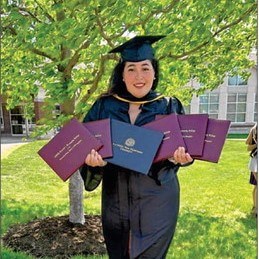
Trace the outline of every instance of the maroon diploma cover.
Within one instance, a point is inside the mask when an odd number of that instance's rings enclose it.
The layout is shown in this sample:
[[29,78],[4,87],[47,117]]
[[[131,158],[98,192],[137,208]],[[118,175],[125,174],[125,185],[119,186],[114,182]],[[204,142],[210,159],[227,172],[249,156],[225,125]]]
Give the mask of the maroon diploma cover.
[[186,145],[187,151],[191,156],[201,156],[203,153],[203,149],[208,120],[208,114],[188,114],[184,115],[177,115],[181,131],[184,141]]
[[101,141],[94,137],[84,125],[75,119],[73,119],[63,126],[59,133],[52,138],[49,142],[38,151],[38,153],[42,158],[56,173],[63,181],[65,181],[84,164],[84,161],[87,155],[92,149],[99,150],[102,146]]
[[103,158],[113,157],[112,143],[111,136],[111,122],[109,118],[107,119],[105,119],[83,123],[84,126],[98,139],[103,143],[103,146],[98,152],[102,157]]
[[220,157],[227,134],[229,129],[230,123],[230,122],[231,121],[227,120],[209,119],[206,133],[203,151],[203,155],[202,156],[192,157],[198,160],[203,160],[205,161],[217,163]]
[[158,117],[159,119],[146,124],[141,127],[144,127],[150,129],[156,130],[161,132],[165,135],[160,146],[157,152],[153,162],[157,162],[168,158],[173,156],[174,151],[179,147],[186,147],[185,143],[183,139],[178,121],[177,116],[177,114],[172,114],[168,115]]

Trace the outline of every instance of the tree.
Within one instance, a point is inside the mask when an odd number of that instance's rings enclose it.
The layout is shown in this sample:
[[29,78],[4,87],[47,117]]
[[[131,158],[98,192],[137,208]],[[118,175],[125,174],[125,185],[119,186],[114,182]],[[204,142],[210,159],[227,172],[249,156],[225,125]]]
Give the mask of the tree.
[[[248,57],[252,49],[256,46],[257,14],[257,3],[253,0],[222,0],[216,1],[198,0],[155,0],[149,1],[109,0],[25,0],[9,0],[3,5],[1,13],[2,19],[2,92],[7,98],[9,108],[21,103],[26,104],[28,117],[32,116],[33,108],[33,100],[42,87],[46,93],[44,110],[46,115],[38,129],[38,135],[59,125],[63,125],[68,119],[74,116],[80,118],[89,108],[98,95],[107,88],[109,76],[118,56],[107,52],[133,35],[168,35],[164,39],[157,43],[157,57],[161,60],[160,91],[166,94],[178,96],[185,104],[189,102],[193,94],[199,94],[208,89],[215,89],[223,80],[227,73],[248,76],[247,69],[254,65]],[[76,174],[70,182],[71,186],[70,191],[71,197],[80,197],[77,202],[71,201],[71,207],[81,202],[80,193],[73,196],[73,191],[83,184]],[[57,102],[62,106],[62,114],[55,120],[50,114]],[[189,79],[195,79],[203,86],[197,89],[188,86]],[[71,219],[72,222],[82,222],[82,219]]]

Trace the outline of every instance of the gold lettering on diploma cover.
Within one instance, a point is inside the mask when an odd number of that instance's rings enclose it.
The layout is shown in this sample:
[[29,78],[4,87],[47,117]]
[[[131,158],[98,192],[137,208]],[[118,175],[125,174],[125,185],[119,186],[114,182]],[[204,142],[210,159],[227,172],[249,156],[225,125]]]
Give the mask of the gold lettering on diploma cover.
[[129,153],[134,153],[143,154],[143,152],[134,148],[136,142],[135,141],[133,138],[128,138],[124,143],[124,145],[116,143],[113,143],[113,146],[120,148],[121,151]]
[[58,151],[54,156],[54,158],[58,159],[60,161],[64,159],[68,154],[82,142],[82,139],[78,138],[80,137],[79,134],[75,136],[69,141],[69,142],[65,144],[63,148]]
[[181,131],[183,138],[193,138],[193,134],[195,134],[196,130],[194,129],[182,129]]
[[164,133],[164,136],[162,141],[164,141],[170,139],[169,133],[170,135],[171,131],[166,131],[162,133]]
[[206,133],[206,137],[205,142],[208,143],[212,143],[216,137],[216,135],[208,133],[207,135]]

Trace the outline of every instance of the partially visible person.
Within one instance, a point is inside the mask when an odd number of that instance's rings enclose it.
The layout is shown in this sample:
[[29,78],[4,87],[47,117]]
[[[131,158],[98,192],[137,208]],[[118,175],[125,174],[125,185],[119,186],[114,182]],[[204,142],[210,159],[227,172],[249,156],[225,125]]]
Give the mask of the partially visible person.
[[253,215],[257,216],[257,212],[258,208],[257,203],[257,179],[258,169],[257,164],[258,160],[257,153],[257,124],[255,124],[251,129],[248,136],[246,140],[247,148],[248,151],[250,151],[250,158],[248,167],[250,171],[250,181],[249,179],[250,184],[254,185],[253,191],[252,194],[253,200],[253,204],[252,211]]

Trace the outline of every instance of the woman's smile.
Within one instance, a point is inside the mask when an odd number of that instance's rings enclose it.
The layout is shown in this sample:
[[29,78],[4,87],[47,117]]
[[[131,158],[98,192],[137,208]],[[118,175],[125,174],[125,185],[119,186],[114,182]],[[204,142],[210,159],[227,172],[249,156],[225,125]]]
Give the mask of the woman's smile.
[[136,83],[133,85],[137,88],[141,88],[145,86],[145,83]]

